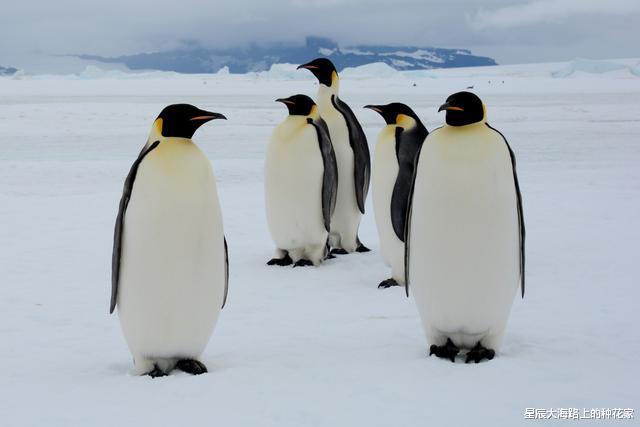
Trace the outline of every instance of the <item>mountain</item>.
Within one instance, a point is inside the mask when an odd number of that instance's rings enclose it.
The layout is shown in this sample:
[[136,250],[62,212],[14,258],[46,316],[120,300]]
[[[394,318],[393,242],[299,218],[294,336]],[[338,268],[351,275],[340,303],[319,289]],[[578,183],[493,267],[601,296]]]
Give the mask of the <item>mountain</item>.
[[10,67],[6,67],[0,66],[0,76],[5,75],[11,75],[15,74],[18,70],[15,68]]
[[154,70],[173,71],[183,73],[214,73],[226,66],[231,73],[240,73],[266,71],[275,63],[289,63],[300,64],[320,56],[326,57],[332,60],[339,71],[347,67],[352,67],[377,62],[383,62],[398,70],[415,70],[441,68],[497,65],[492,58],[476,56],[466,49],[446,49],[427,47],[405,46],[370,46],[366,45],[342,47],[330,39],[318,37],[307,37],[304,46],[294,46],[282,44],[274,44],[266,46],[253,45],[243,49],[217,49],[205,48],[192,42],[182,48],[163,52],[145,53],[114,57],[106,57],[91,55],[77,55],[80,59],[122,64],[133,70]]

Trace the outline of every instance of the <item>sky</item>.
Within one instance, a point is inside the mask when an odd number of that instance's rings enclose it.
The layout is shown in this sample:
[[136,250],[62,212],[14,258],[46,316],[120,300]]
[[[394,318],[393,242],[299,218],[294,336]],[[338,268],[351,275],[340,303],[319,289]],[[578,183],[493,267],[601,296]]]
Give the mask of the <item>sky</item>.
[[272,41],[302,43],[306,35],[331,37],[342,46],[353,44],[415,45],[448,48],[468,48],[475,54],[492,57],[502,64],[559,61],[582,57],[598,59],[630,57],[640,57],[640,0],[317,0],[172,0],[55,0],[5,0],[0,7],[0,65],[28,68],[37,64],[40,68],[54,65],[63,59],[52,55],[83,53],[109,56],[166,50],[176,47],[189,40],[195,40],[205,46],[231,47]]

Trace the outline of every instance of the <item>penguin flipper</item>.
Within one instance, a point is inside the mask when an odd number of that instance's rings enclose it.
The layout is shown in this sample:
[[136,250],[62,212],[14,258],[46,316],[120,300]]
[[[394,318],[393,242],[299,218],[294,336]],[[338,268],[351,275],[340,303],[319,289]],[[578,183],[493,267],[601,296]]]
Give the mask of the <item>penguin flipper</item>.
[[322,156],[324,170],[323,174],[322,197],[322,210],[325,229],[329,232],[331,218],[335,209],[337,194],[338,180],[337,163],[335,154],[326,122],[322,119],[313,120],[309,118],[307,121],[316,129],[320,151]]
[[120,270],[122,246],[122,236],[124,225],[124,218],[132,192],[135,180],[139,166],[147,154],[148,154],[159,145],[160,141],[156,141],[151,144],[147,144],[141,151],[131,167],[125,181],[117,215],[114,232],[114,240],[112,256],[112,285],[110,307],[110,313],[113,313],[116,306],[118,290]]
[[398,174],[393,190],[390,207],[390,216],[395,234],[401,241],[405,242],[405,233],[409,193],[413,184],[415,167],[423,142],[428,134],[427,130],[420,124],[408,132],[399,127],[396,128],[396,155],[399,167]]
[[224,239],[225,261],[225,285],[223,301],[221,309],[222,308],[224,308],[226,303],[228,293],[229,273],[228,251],[228,247],[226,239],[226,235],[223,239]]
[[347,125],[349,136],[349,141],[354,154],[354,171],[356,200],[360,211],[364,214],[365,210],[365,202],[369,188],[371,163],[369,149],[365,133],[353,112],[348,105],[333,94],[332,99],[333,105],[343,116]]
[[522,197],[520,189],[519,182],[516,170],[516,162],[515,155],[508,142],[502,133],[496,129],[492,127],[487,123],[485,123],[488,128],[498,133],[505,143],[508,150],[512,166],[517,203],[517,211],[519,230],[519,250],[520,272],[521,295],[524,299],[525,287],[525,245],[526,231],[525,227],[522,203]]
[[416,159],[414,171],[408,195],[407,200],[406,212],[403,237],[405,251],[404,254],[405,280],[405,291],[407,298],[409,295],[409,276],[410,254],[410,243],[411,221],[413,197],[415,186],[415,181],[417,170],[419,157]]

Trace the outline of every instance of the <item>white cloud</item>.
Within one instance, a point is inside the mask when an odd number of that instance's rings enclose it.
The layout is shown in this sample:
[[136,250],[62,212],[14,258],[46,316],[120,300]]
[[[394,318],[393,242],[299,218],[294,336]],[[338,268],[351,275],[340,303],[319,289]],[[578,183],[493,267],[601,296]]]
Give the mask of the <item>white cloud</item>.
[[541,23],[557,23],[579,15],[592,15],[596,14],[611,15],[624,15],[629,13],[640,12],[640,0],[537,0],[522,4],[500,7],[490,10],[482,8],[475,13],[467,15],[467,20],[471,27],[478,30],[489,28],[505,29]]

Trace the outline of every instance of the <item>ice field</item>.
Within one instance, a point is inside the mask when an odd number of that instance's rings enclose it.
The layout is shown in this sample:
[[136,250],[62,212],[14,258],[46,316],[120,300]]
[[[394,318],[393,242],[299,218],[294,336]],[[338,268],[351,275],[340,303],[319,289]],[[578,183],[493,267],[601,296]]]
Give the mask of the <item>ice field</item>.
[[[261,74],[180,75],[168,73],[125,73],[91,68],[77,76],[20,76],[0,78],[0,424],[4,426],[411,426],[494,426],[578,424],[567,420],[524,420],[525,408],[632,408],[639,409],[640,297],[640,61],[634,59],[423,71],[400,73],[378,64],[342,72],[341,95],[362,122],[372,150],[383,121],[377,113],[361,108],[368,103],[406,102],[418,112],[429,130],[441,125],[445,115],[436,111],[449,94],[470,87],[486,102],[489,122],[506,136],[516,154],[527,229],[527,290],[524,300],[516,298],[503,345],[494,361],[469,366],[430,357],[414,303],[399,287],[380,291],[376,285],[390,275],[380,256],[370,197],[360,234],[371,253],[341,256],[315,268],[266,267],[273,249],[264,214],[263,165],[265,148],[273,128],[286,116],[286,109],[274,99],[298,93],[315,94],[317,87],[312,74],[285,64]],[[152,121],[165,105],[184,101],[229,117],[203,126],[193,138],[209,157],[216,173],[230,255],[230,294],[203,359],[210,373],[196,377],[178,372],[159,379],[131,376],[132,362],[116,315],[108,316],[113,227],[124,178],[147,137]],[[638,419],[614,422],[599,420],[584,425],[634,425]]]

